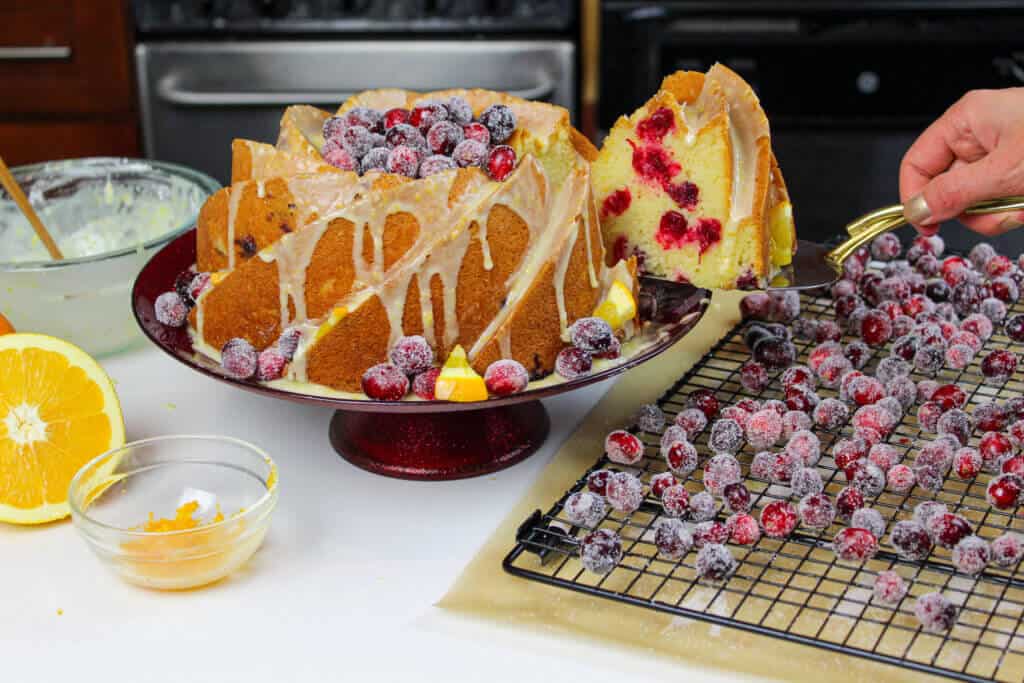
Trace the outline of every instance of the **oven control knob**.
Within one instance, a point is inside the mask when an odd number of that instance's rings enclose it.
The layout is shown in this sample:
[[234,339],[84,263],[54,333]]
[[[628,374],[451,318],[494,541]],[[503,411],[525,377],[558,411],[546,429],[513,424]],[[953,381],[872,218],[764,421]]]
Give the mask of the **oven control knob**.
[[857,89],[861,94],[870,95],[878,91],[880,84],[880,79],[877,73],[873,71],[868,70],[862,72],[857,76],[856,83]]

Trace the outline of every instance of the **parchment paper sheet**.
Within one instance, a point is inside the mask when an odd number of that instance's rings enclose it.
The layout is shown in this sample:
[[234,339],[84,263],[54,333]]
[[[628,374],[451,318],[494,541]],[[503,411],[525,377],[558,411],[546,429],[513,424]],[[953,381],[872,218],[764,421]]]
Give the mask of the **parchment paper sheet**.
[[738,306],[741,293],[716,293],[704,318],[689,335],[659,357],[626,373],[584,420],[579,429],[568,439],[522,500],[495,531],[437,606],[444,609],[568,637],[587,637],[687,661],[693,664],[783,680],[822,683],[840,681],[879,683],[946,680],[790,642],[690,620],[513,577],[502,570],[501,561],[514,545],[516,528],[536,509],[546,510],[594,462],[608,430],[624,426],[640,404],[655,401],[679,377],[697,361],[739,319]]

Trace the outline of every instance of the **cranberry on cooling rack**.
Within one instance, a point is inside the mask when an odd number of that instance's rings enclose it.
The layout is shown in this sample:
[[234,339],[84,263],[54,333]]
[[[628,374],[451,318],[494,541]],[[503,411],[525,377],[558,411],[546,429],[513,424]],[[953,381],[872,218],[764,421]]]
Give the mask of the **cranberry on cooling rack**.
[[687,440],[693,440],[707,425],[708,419],[704,412],[697,408],[686,408],[678,413],[674,421],[674,425],[679,427],[684,430]]
[[760,527],[756,519],[749,514],[743,512],[739,512],[730,516],[726,521],[726,526],[730,533],[729,540],[733,543],[740,545],[751,545],[755,543],[760,539],[761,533]]
[[935,633],[941,633],[950,630],[957,621],[957,607],[938,592],[932,592],[919,597],[915,603],[914,613],[924,630]]
[[983,463],[982,457],[976,449],[968,447],[963,447],[958,450],[954,456],[952,467],[954,473],[959,479],[969,480],[974,478],[980,473]]
[[990,504],[998,509],[1003,510],[1014,508],[1019,504],[1024,486],[1024,478],[1014,474],[1002,474],[990,481],[986,491],[986,498]]
[[623,554],[621,540],[617,533],[609,529],[598,529],[585,536],[580,545],[580,554],[581,562],[586,569],[597,574],[606,574],[616,567],[621,560]]
[[850,561],[865,561],[871,559],[876,553],[878,549],[878,540],[871,532],[866,529],[855,527],[847,527],[835,535],[833,543],[836,554],[841,560]]
[[671,518],[662,518],[656,523],[654,541],[660,555],[671,560],[678,560],[687,554],[693,546],[694,542],[690,532],[679,519]]
[[797,349],[790,340],[776,337],[770,337],[761,340],[754,345],[753,352],[754,359],[770,370],[779,370],[790,366],[795,362],[797,355]]
[[952,562],[958,571],[970,575],[976,575],[985,569],[991,558],[991,549],[989,543],[980,537],[971,535],[964,538],[954,547],[952,554]]
[[1011,567],[1019,563],[1024,556],[1024,537],[1017,533],[1013,532],[1006,532],[992,541],[990,545],[991,555],[992,562],[997,566],[1006,568]]
[[1016,371],[1018,362],[1016,354],[1006,349],[997,349],[992,351],[982,359],[981,366],[982,373],[989,383],[998,384],[1006,382]]
[[798,519],[798,513],[788,501],[772,501],[762,509],[760,520],[766,536],[773,538],[785,538],[795,529]]
[[1016,455],[1004,461],[1001,466],[1000,469],[1002,473],[1012,473],[1024,477],[1024,455]]
[[698,463],[698,454],[696,448],[690,442],[680,440],[668,443],[662,448],[662,452],[670,470],[674,473],[682,477],[686,477],[695,470]]
[[612,470],[602,469],[591,473],[587,478],[587,486],[590,491],[605,496],[608,477],[612,474]]
[[768,386],[770,379],[764,365],[756,361],[752,360],[744,364],[740,369],[740,382],[743,387],[749,391],[757,393],[761,391]]
[[958,515],[947,512],[933,515],[926,520],[924,527],[934,543],[943,547],[951,549],[961,540],[972,533],[972,529],[966,519]]
[[894,605],[899,604],[908,591],[908,588],[903,578],[894,570],[886,570],[881,572],[876,576],[873,588],[873,594],[875,599],[883,604]]
[[830,498],[825,494],[820,492],[806,495],[799,501],[798,508],[801,523],[806,527],[814,529],[823,529],[829,527],[835,519],[836,513],[835,507]]
[[852,486],[847,486],[840,491],[836,498],[836,509],[837,515],[841,520],[848,521],[852,515],[854,511],[863,507],[865,503],[864,497],[860,490]]
[[724,501],[729,511],[734,512],[748,512],[751,507],[752,497],[748,488],[741,482],[732,482],[724,487],[722,491]]
[[669,487],[679,483],[671,472],[663,472],[650,477],[649,483],[651,492],[656,498],[661,498],[664,491]]
[[902,464],[896,464],[886,472],[886,476],[888,488],[895,493],[904,493],[910,491],[916,483],[916,476],[913,471],[909,466]]
[[991,472],[999,471],[1001,464],[1012,456],[1014,452],[1014,446],[1010,438],[1000,432],[989,431],[985,433],[980,440],[978,447],[978,451],[983,462],[984,469]]
[[881,311],[875,310],[869,312],[862,318],[860,326],[860,337],[870,346],[881,346],[888,342],[892,335],[892,322],[888,315]]
[[931,552],[933,545],[931,538],[922,524],[912,520],[902,520],[893,525],[890,535],[890,541],[899,556],[905,560],[918,561],[925,559]]
[[609,459],[613,462],[628,465],[634,464],[642,458],[644,450],[643,444],[637,436],[624,430],[614,430],[607,435],[605,441],[605,451]]
[[785,397],[784,402],[789,410],[807,413],[813,409],[820,400],[816,393],[809,388],[803,385],[793,385],[785,390]]
[[698,389],[689,393],[688,400],[688,405],[701,410],[709,420],[715,417],[719,411],[719,403],[713,392],[709,389]]
[[698,553],[695,564],[697,572],[700,577],[708,580],[719,581],[726,579],[736,571],[737,563],[730,551],[725,545],[712,543],[704,546]]
[[725,544],[729,539],[729,531],[725,524],[717,521],[705,521],[695,525],[693,532],[694,547],[701,548],[709,544]]
[[1010,339],[1017,342],[1024,342],[1024,314],[1013,315],[1005,321],[1004,328],[1005,332]]
[[631,474],[623,472],[614,472],[607,477],[605,496],[609,505],[618,512],[629,514],[638,509],[643,500],[643,485],[638,478]]
[[662,504],[666,514],[672,517],[683,517],[689,512],[690,508],[691,498],[686,488],[681,484],[676,484],[663,489],[661,496]]

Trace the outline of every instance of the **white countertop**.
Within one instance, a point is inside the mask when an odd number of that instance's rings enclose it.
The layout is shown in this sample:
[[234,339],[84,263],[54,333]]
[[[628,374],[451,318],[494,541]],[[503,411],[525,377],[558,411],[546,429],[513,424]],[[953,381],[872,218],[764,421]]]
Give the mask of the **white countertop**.
[[343,461],[327,443],[330,410],[288,403],[239,391],[189,371],[155,349],[141,348],[103,363],[117,384],[130,440],[168,433],[216,433],[241,437],[266,449],[279,464],[281,496],[265,545],[242,572],[212,587],[178,594],[149,591],[126,584],[102,567],[67,521],[35,529],[0,525],[0,674],[2,681],[272,681],[503,681],[507,680],[622,681],[736,681],[735,674],[693,669],[675,661],[542,632],[531,632],[465,618],[432,607],[609,385],[609,381],[546,402],[553,428],[545,447],[526,461],[493,475],[455,482],[407,482],[369,474]]

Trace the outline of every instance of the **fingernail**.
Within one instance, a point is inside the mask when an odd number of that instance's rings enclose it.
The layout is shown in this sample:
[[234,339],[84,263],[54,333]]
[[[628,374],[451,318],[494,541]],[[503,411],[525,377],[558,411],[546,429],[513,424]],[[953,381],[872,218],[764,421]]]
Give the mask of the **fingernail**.
[[909,223],[920,226],[929,224],[931,218],[931,211],[923,195],[919,193],[911,198],[904,204],[903,211],[904,216]]
[[938,233],[939,229],[938,225],[922,225],[920,226],[915,226],[915,227],[919,234],[924,236],[929,237]]
[[1012,215],[1003,219],[998,226],[999,231],[1003,232],[1015,229],[1024,224],[1020,220],[1017,215]]

